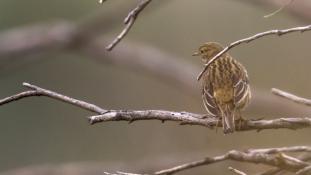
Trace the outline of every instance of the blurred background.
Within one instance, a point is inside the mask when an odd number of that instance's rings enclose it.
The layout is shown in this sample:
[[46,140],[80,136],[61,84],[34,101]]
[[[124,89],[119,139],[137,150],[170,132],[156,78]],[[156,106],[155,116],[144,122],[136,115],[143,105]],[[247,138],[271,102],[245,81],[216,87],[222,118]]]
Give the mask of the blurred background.
[[[266,30],[288,28],[310,24],[311,18],[311,2],[307,0],[297,0],[277,14],[269,18],[262,17],[280,8],[287,0],[277,0],[273,1],[255,0],[251,2],[243,0],[191,0],[152,1],[140,15],[130,32],[112,52],[108,53],[104,48],[124,28],[123,19],[131,9],[135,7],[139,1],[113,1],[109,0],[101,5],[95,0],[82,1],[40,0],[0,0],[0,94],[1,98],[23,91],[22,82],[28,82],[79,99],[96,104],[107,109],[159,109],[200,113],[205,113],[201,100],[199,85],[195,78],[202,68],[201,60],[191,55],[200,44],[209,41],[216,41],[224,45]],[[151,172],[209,156],[216,156],[232,149],[245,150],[243,149],[303,145],[310,145],[309,129],[295,131],[289,130],[274,130],[239,132],[229,136],[198,126],[181,126],[174,122],[141,121],[130,124],[123,122],[112,122],[89,125],[86,117],[94,114],[81,109],[44,97],[32,97],[1,106],[0,111],[0,170],[1,174],[31,174],[49,172],[53,174],[101,174],[105,171]],[[311,59],[310,46],[311,32],[287,34],[281,37],[273,36],[263,38],[248,44],[239,46],[231,50],[230,54],[241,62],[248,70],[254,97],[244,114],[248,118],[306,117],[311,113],[310,109],[271,95],[270,88],[276,87],[304,97],[310,97],[311,84],[309,80]],[[265,170],[268,167],[227,161],[213,165],[201,167],[179,173],[182,174],[231,174],[226,167],[232,166],[251,174]],[[185,75],[179,73],[179,77],[185,76],[186,83],[149,71],[179,63],[184,66]],[[155,61],[153,69],[145,68],[135,63],[145,60],[152,65]],[[173,70],[166,75],[177,73]],[[40,43],[44,39],[49,41]]]

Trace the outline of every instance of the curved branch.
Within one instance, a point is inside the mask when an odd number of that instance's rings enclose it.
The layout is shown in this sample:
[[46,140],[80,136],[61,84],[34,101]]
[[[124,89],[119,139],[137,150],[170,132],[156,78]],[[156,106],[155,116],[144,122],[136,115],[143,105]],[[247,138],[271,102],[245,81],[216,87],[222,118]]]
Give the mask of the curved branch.
[[199,80],[200,80],[203,74],[207,69],[209,65],[215,61],[216,59],[220,58],[223,54],[227,52],[231,49],[243,43],[248,43],[252,41],[260,38],[265,36],[272,35],[276,35],[280,36],[294,32],[302,32],[311,30],[311,25],[307,25],[307,26],[291,28],[287,29],[279,30],[272,30],[256,34],[247,38],[242,39],[231,43],[220,52],[211,59],[206,63],[204,68],[202,72],[201,71],[197,78]]
[[280,8],[273,12],[264,16],[264,18],[268,18],[272,16],[273,16],[281,11],[286,7],[290,5],[291,5],[291,2],[292,4],[294,0],[289,0],[287,3],[283,4]]
[[[287,11],[289,12],[294,16],[301,20],[303,20],[306,22],[310,22],[311,17],[311,13],[310,9],[311,5],[309,2],[310,1],[296,1],[290,5],[286,7],[286,13]],[[284,1],[276,0],[256,0],[250,1],[248,0],[244,2],[255,4],[257,5],[257,4],[265,6],[272,6],[270,5],[277,7],[284,6]]]

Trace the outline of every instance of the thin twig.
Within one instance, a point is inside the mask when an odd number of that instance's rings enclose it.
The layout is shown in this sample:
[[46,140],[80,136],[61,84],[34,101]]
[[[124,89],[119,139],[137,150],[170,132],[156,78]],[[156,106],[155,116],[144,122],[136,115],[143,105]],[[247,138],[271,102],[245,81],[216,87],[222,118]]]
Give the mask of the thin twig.
[[280,8],[273,12],[269,14],[264,16],[264,18],[268,18],[273,16],[281,11],[286,7],[290,5],[294,0],[290,0],[285,4],[280,7]]
[[305,104],[303,105],[311,106],[311,100],[309,99],[304,98],[296,96],[296,95],[280,90],[281,89],[272,88],[271,92],[274,94],[284,98],[300,104]]
[[112,43],[107,46],[106,49],[106,50],[110,51],[125,37],[132,27],[136,20],[139,14],[152,0],[141,0],[141,2],[137,5],[138,6],[131,11],[130,11],[126,18],[124,20],[124,24],[126,24],[125,28],[122,31],[112,42]]
[[23,87],[24,86],[31,89],[31,91],[26,91],[0,100],[0,106],[14,101],[19,100],[23,98],[34,96],[44,96],[52,98],[81,108],[86,110],[100,114],[104,113],[108,110],[106,110],[97,106],[96,105],[72,98],[58,93],[45,89],[42,88],[28,83],[23,83]]
[[14,95],[0,100],[0,106],[11,102],[19,100],[26,97],[34,96],[38,96],[42,95],[40,94],[36,91],[34,91],[30,90],[32,91],[27,91],[20,93]]
[[[295,1],[295,5],[290,5],[286,7],[288,12],[297,19],[301,21],[310,22],[311,17],[311,13],[310,9],[311,5],[310,5],[309,1]],[[248,1],[250,0],[245,0],[244,2],[253,4],[254,5],[259,5],[259,7],[264,8],[271,6],[275,7],[279,7],[284,5],[284,2],[279,0],[256,0]]]
[[238,175],[247,175],[247,174],[237,169],[230,167],[228,167],[229,170]]
[[272,35],[276,35],[280,36],[286,34],[294,32],[302,32],[311,30],[311,25],[307,25],[309,26],[298,27],[286,29],[280,30],[272,30],[256,34],[247,38],[242,39],[231,43],[220,52],[211,59],[205,65],[204,69],[200,73],[197,78],[197,80],[200,80],[203,74],[208,68],[208,66],[212,63],[217,59],[221,57],[223,54],[227,52],[231,49],[243,43],[248,43],[252,41],[260,38],[265,36]]

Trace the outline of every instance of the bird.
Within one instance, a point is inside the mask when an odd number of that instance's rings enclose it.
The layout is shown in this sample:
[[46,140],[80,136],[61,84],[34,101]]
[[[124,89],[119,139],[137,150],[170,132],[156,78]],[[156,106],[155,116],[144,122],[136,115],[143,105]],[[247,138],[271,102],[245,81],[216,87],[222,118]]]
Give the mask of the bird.
[[[233,133],[236,129],[235,124],[235,120],[238,119],[241,121],[244,120],[241,115],[241,110],[245,109],[248,105],[250,101],[251,95],[249,80],[247,72],[244,66],[235,59],[228,54],[229,53],[225,53],[222,55],[208,66],[207,70],[203,73],[201,81],[201,92],[204,106],[206,110],[209,115],[221,118],[222,122],[223,130],[224,134]],[[198,50],[192,56],[200,56],[204,64],[206,64],[216,55],[224,49],[223,46],[216,42],[207,42],[200,46]]]

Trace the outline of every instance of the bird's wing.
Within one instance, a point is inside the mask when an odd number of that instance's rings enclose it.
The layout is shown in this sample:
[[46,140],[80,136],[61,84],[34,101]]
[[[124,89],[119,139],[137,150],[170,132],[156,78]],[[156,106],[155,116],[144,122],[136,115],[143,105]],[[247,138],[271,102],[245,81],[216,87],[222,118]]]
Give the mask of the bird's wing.
[[213,95],[213,90],[210,84],[211,83],[204,83],[202,90],[202,95],[203,103],[205,108],[208,113],[209,114],[213,116],[218,116],[218,107],[215,101],[215,99]]
[[250,96],[250,89],[248,76],[246,71],[244,70],[246,69],[241,69],[241,72],[233,77],[234,81],[234,103],[236,107],[242,108],[246,106],[249,102]]

